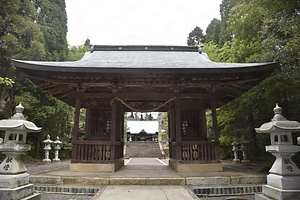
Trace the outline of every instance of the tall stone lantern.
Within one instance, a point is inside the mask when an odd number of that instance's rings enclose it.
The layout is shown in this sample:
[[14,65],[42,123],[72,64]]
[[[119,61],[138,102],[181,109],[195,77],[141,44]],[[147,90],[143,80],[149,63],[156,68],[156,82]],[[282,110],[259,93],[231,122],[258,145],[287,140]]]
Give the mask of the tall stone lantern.
[[300,200],[300,170],[292,160],[291,157],[300,150],[300,146],[296,145],[293,145],[292,132],[300,132],[300,123],[296,121],[290,121],[285,118],[281,115],[282,111],[281,107],[277,104],[273,111],[275,115],[271,121],[262,125],[261,127],[255,129],[257,133],[270,133],[271,145],[266,146],[266,150],[276,157],[276,159],[267,176],[267,185],[263,186],[263,195],[256,195],[254,199],[269,199],[269,198],[281,200],[285,199],[292,200]]
[[41,131],[41,128],[38,128],[34,123],[27,121],[24,117],[22,113],[24,108],[20,103],[15,109],[16,113],[9,119],[0,120],[0,130],[5,131],[5,135],[4,140],[2,144],[0,144],[0,151],[7,156],[0,165],[0,200],[8,200],[22,199],[26,197],[26,199],[39,199],[39,194],[34,194],[33,189],[33,184],[29,184],[29,175],[25,166],[23,162],[21,161],[20,156],[31,149],[30,145],[26,144],[27,132],[37,132]]

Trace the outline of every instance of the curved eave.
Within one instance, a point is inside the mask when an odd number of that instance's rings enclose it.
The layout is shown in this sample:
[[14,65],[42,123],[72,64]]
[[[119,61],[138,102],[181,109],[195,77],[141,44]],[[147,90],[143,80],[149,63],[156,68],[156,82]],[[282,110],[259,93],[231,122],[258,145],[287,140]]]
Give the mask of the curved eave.
[[280,67],[278,63],[260,63],[262,64],[254,63],[253,65],[249,64],[242,66],[242,63],[238,63],[238,66],[233,64],[232,66],[228,65],[230,63],[216,63],[219,65],[226,65],[229,67],[211,68],[202,67],[196,68],[197,67],[191,68],[141,68],[111,67],[88,67],[90,66],[78,67],[68,66],[66,62],[66,66],[60,66],[48,64],[44,66],[43,62],[35,62],[12,59],[14,66],[21,69],[27,69],[36,71],[57,72],[83,73],[154,73],[152,72],[159,73],[190,73],[213,74],[217,74],[240,73],[263,72],[271,72]]
[[6,120],[1,120],[0,123],[0,130],[9,131],[18,131],[35,132],[40,132],[42,128],[36,127],[34,123],[23,120],[14,120],[8,119]]

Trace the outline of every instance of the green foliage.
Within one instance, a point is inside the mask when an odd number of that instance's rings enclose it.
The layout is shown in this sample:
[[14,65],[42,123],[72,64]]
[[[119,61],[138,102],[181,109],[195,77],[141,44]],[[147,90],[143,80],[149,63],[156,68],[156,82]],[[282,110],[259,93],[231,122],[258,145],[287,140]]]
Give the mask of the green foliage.
[[67,20],[65,8],[65,1],[59,0],[0,0],[0,75],[0,118],[9,118],[13,113],[12,111],[17,103],[21,102],[25,108],[24,114],[31,121],[42,127],[42,132],[37,134],[29,134],[28,142],[32,144],[32,150],[28,155],[32,156],[37,155],[42,149],[40,147],[42,139],[48,134],[54,137],[59,135],[62,140],[70,142],[70,129],[73,109],[44,92],[32,83],[26,79],[24,80],[17,76],[15,69],[12,65],[11,58],[29,60],[64,60],[67,58],[68,48],[66,37],[67,31]]
[[69,53],[67,59],[67,60],[71,61],[75,61],[80,60],[83,56],[89,49],[91,47],[87,46],[72,46],[71,48],[70,46]]
[[67,17],[65,7],[65,1],[57,0],[35,0],[33,1],[37,11],[37,17],[36,22],[39,24],[44,35],[46,51],[45,59],[47,60],[62,61],[67,59],[68,52],[67,37],[66,39],[67,29]]
[[[62,141],[70,143],[71,141],[71,123],[74,109],[71,107],[53,97],[47,93],[44,92],[30,81],[27,79],[21,80],[17,84],[17,89],[15,99],[16,102],[21,102],[25,109],[23,113],[30,121],[34,122],[37,126],[42,127],[41,133],[33,134],[28,135],[28,141],[33,143],[36,148],[32,150],[31,154],[34,155],[38,152],[42,153],[41,140],[45,139],[48,134],[54,139],[59,136]],[[37,152],[32,152],[36,149]]]
[[206,29],[206,33],[205,42],[207,43],[211,42],[215,44],[219,44],[220,40],[221,25],[221,21],[215,18],[211,21],[211,22]]
[[203,48],[202,49],[203,52],[207,53],[209,57],[212,61],[219,62],[221,61],[220,55],[219,55],[221,52],[217,45],[211,41],[209,42],[204,44]]
[[15,83],[12,79],[5,77],[0,77],[0,85],[2,85],[6,86],[10,88],[13,87],[14,82]]
[[223,0],[220,6],[221,21],[220,26],[219,41],[211,38],[217,38],[213,29],[216,25],[216,21],[212,22],[209,26],[206,37],[206,42],[202,50],[207,53],[213,61],[222,62],[271,62],[275,61],[280,63],[281,67],[269,77],[240,97],[222,107],[218,111],[218,120],[221,132],[220,139],[222,149],[221,154],[222,158],[231,158],[231,142],[239,140],[242,135],[250,142],[248,152],[251,158],[268,158],[266,163],[266,170],[270,165],[268,160],[272,160],[272,156],[265,152],[264,146],[269,144],[269,134],[256,134],[254,128],[259,126],[264,123],[270,121],[274,114],[273,109],[277,102],[283,109],[283,114],[287,119],[300,121],[300,107],[298,102],[300,101],[299,89],[300,71],[300,53],[298,49],[300,44],[300,5],[299,1],[293,0],[279,0],[275,2],[270,0]]
[[201,45],[203,42],[204,44],[205,38],[203,32],[203,30],[197,26],[189,33],[189,35],[187,39],[187,44],[188,46],[192,46]]

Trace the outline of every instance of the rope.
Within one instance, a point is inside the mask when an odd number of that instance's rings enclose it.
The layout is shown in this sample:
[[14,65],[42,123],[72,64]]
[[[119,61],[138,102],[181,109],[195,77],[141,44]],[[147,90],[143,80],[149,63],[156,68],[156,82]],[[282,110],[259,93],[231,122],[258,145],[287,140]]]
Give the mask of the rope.
[[125,106],[131,110],[135,112],[153,112],[163,107],[172,101],[176,99],[176,97],[174,97],[170,99],[161,105],[155,108],[143,110],[138,109],[131,106],[124,101],[118,97],[114,97],[110,102],[110,104],[112,104],[114,100],[118,100],[120,102]]

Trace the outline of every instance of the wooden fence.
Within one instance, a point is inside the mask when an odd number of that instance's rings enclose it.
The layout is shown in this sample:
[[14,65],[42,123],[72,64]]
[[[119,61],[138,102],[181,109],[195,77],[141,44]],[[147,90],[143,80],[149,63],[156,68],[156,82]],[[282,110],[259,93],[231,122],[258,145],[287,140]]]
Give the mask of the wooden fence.
[[76,141],[73,145],[73,150],[72,162],[76,162],[76,163],[80,162],[85,163],[100,163],[112,161],[122,158],[123,158],[123,143],[121,142],[117,142],[95,141]]

